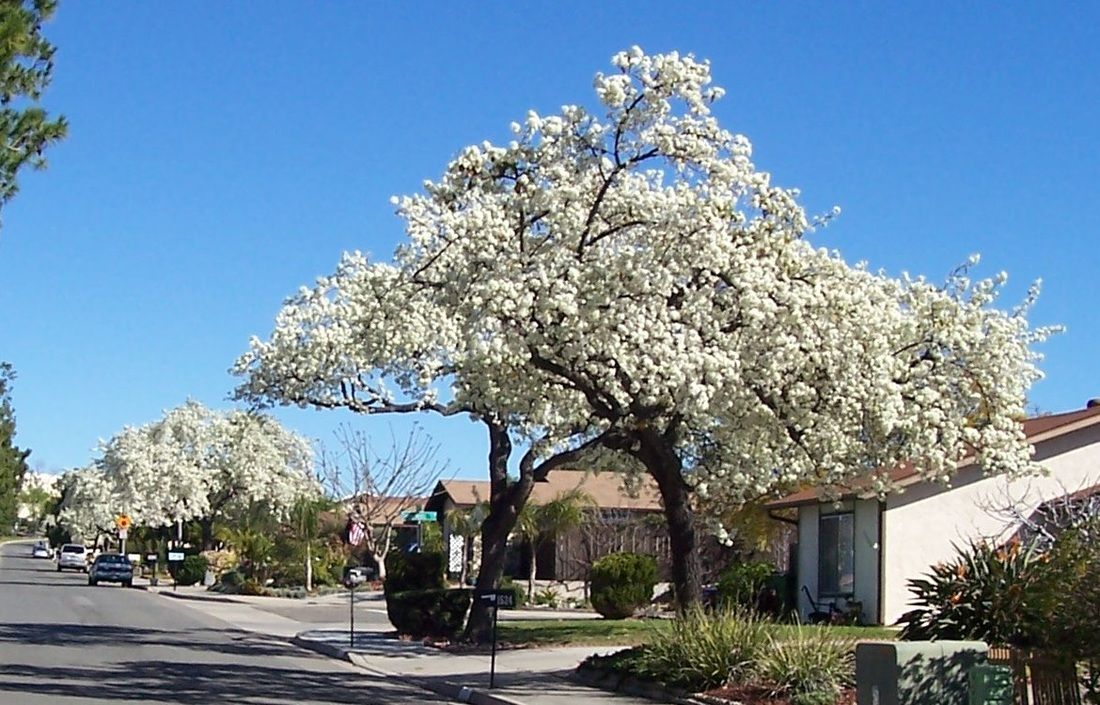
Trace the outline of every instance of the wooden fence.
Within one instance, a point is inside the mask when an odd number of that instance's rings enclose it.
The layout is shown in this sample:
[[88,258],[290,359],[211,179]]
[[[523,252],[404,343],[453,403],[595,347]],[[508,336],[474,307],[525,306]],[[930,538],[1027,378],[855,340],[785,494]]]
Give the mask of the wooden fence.
[[995,646],[989,648],[988,659],[991,664],[1008,666],[1012,669],[1014,688],[1014,705],[1082,705],[1082,697],[1075,665],[1042,653],[1004,646]]

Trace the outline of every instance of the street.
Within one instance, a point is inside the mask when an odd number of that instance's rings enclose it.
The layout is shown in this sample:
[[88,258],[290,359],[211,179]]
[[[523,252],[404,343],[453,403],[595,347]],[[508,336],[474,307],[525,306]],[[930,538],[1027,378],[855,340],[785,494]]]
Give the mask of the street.
[[138,590],[111,586],[89,587],[84,573],[56,573],[54,561],[30,558],[30,543],[0,545],[0,704],[145,702],[149,703],[397,703],[447,702],[419,689],[372,676],[348,664],[309,653],[283,642],[244,632],[212,616],[190,608],[185,602]]

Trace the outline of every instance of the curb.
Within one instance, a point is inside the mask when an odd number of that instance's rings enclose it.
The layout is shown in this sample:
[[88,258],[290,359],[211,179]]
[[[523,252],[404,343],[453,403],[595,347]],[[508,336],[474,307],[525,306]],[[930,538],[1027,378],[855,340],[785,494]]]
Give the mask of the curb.
[[453,700],[474,705],[526,705],[521,701],[489,692],[480,688],[474,688],[447,681],[429,680],[385,670],[371,664],[361,656],[336,645],[309,639],[297,635],[291,639],[291,643],[299,647],[339,660],[346,661],[357,667],[387,679],[413,684],[423,689]]

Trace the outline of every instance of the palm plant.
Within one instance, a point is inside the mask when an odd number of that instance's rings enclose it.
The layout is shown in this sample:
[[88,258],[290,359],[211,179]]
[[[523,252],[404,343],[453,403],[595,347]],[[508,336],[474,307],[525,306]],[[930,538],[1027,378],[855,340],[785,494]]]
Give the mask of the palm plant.
[[488,513],[488,506],[486,502],[481,502],[467,510],[453,509],[446,514],[446,520],[450,534],[463,537],[463,553],[460,571],[460,584],[465,586],[472,552],[471,547],[474,540],[481,531],[481,527]]
[[541,504],[529,501],[523,508],[518,516],[514,533],[530,544],[531,558],[527,595],[529,604],[533,601],[535,592],[535,582],[537,570],[537,556],[542,545],[583,524],[588,509],[594,507],[595,503],[592,497],[578,487],[561,493],[548,502]]

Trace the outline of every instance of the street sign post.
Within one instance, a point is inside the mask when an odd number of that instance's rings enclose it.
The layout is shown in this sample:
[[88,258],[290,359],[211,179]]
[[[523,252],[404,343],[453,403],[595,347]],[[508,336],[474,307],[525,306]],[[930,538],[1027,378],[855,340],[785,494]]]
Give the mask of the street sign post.
[[184,551],[178,551],[168,550],[167,558],[169,565],[169,571],[173,578],[173,592],[177,591],[178,586],[176,577],[178,572],[179,565],[184,560],[185,556]]
[[354,609],[355,589],[367,580],[366,570],[360,567],[350,567],[345,569],[344,582],[350,593],[349,602],[349,647],[354,649],[355,643],[355,632]]
[[515,606],[514,590],[491,589],[493,590],[476,590],[473,597],[493,609],[491,660],[489,687],[491,689],[495,687],[495,663],[497,640],[497,629],[498,611],[500,607],[510,608]]

